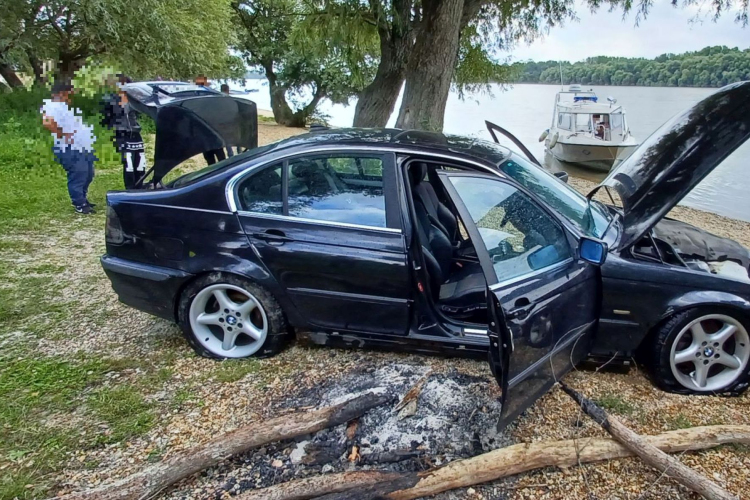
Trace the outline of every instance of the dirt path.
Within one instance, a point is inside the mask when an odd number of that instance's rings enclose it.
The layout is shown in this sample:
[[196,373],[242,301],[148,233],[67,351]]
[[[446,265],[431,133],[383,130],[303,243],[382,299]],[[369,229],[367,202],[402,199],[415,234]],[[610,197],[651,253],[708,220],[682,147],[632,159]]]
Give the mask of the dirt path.
[[[221,363],[195,357],[175,325],[120,305],[97,261],[104,250],[102,238],[103,217],[79,219],[69,227],[55,227],[12,237],[25,243],[0,254],[0,265],[11,266],[19,283],[35,277],[46,280],[47,292],[38,298],[44,311],[33,326],[19,325],[0,336],[0,348],[22,348],[38,357],[107,359],[110,364],[93,389],[85,389],[70,409],[48,412],[36,425],[58,431],[75,429],[82,441],[94,435],[109,437],[102,444],[68,452],[51,478],[57,493],[88,487],[123,476],[145,465],[248,422],[304,406],[325,404],[368,389],[401,395],[427,372],[432,371],[413,416],[403,418],[382,408],[363,418],[357,435],[363,454],[409,449],[426,455],[386,466],[396,469],[421,469],[512,443],[600,435],[602,431],[582,417],[572,401],[559,390],[553,390],[501,435],[495,431],[499,392],[485,362],[368,351],[352,351],[294,346],[272,359]],[[639,368],[626,373],[573,372],[566,382],[597,400],[638,432],[649,433],[689,426],[725,423],[750,424],[750,398],[686,397],[659,392]],[[283,443],[230,460],[218,467],[183,482],[163,496],[174,500],[228,498],[237,492],[298,477],[354,468],[344,457],[347,450],[331,444],[340,442],[345,430],[342,426],[296,442]],[[693,498],[688,492],[631,458],[566,470],[544,470],[497,483],[438,495],[440,499],[479,498],[620,498],[624,499]],[[750,451],[745,447],[727,447],[685,455],[681,459],[734,492],[744,491],[750,482]],[[133,391],[148,409],[149,425],[118,438],[113,420],[97,408],[89,393],[105,389]],[[750,225],[680,207],[675,215],[750,245]],[[269,125],[261,125],[262,143],[297,131]],[[329,463],[308,464],[311,449],[326,446],[333,451]],[[16,462],[0,458],[0,471]],[[584,181],[575,180],[572,185],[585,190]]]

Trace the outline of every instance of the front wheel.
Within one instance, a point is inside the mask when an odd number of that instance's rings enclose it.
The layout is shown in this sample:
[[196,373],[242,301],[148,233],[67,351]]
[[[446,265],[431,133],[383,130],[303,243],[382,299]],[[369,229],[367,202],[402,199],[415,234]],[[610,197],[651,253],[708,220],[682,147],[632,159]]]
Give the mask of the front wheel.
[[246,279],[237,276],[216,273],[199,278],[188,286],[181,296],[178,313],[179,323],[191,346],[201,356],[222,359],[226,358],[265,357],[273,355],[279,352],[287,335],[286,323],[280,307],[271,294],[264,288]]
[[662,388],[670,392],[702,394],[719,394],[740,395],[746,390],[750,381],[750,338],[746,319],[735,312],[710,310],[705,308],[694,308],[675,315],[659,328],[655,336],[653,372],[656,383]]

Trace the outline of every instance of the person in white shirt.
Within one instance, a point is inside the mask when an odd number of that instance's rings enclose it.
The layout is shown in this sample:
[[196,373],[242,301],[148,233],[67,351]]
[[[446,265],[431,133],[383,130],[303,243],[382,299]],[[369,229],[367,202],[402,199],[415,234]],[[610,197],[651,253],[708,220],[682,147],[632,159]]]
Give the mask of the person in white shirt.
[[70,104],[70,97],[74,88],[68,83],[58,83],[53,86],[52,93],[52,99],[46,99],[40,109],[43,121],[43,126],[52,133],[54,140],[53,152],[57,160],[66,172],[68,192],[76,212],[84,214],[92,214],[94,205],[88,201],[87,193],[94,176],[94,164],[97,159],[94,153],[94,138],[93,127],[83,122],[80,111],[71,109]]

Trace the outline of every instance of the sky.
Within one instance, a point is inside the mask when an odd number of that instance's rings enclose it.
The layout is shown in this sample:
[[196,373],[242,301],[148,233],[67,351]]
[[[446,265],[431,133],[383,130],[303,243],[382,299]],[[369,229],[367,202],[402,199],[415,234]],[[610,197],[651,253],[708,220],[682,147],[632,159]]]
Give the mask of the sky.
[[635,14],[631,13],[623,19],[622,11],[609,12],[605,7],[592,15],[586,6],[580,5],[577,10],[579,21],[567,22],[564,26],[551,29],[548,35],[528,45],[522,43],[509,53],[512,61],[536,60],[565,60],[573,62],[597,55],[652,58],[664,53],[679,53],[702,49],[706,46],[723,45],[744,49],[750,47],[750,26],[744,28],[734,21],[734,14],[730,12],[724,14],[718,21],[714,22],[711,13],[705,6],[702,10],[695,6],[686,8],[672,6],[670,0],[655,0],[648,17],[635,27]]

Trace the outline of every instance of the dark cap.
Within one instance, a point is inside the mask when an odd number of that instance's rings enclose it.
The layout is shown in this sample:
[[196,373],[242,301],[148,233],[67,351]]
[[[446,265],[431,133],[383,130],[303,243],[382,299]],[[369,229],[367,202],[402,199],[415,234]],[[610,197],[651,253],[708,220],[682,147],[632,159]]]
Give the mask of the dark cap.
[[63,92],[71,92],[73,89],[73,85],[68,82],[58,82],[53,85],[52,90],[52,94],[57,94]]

